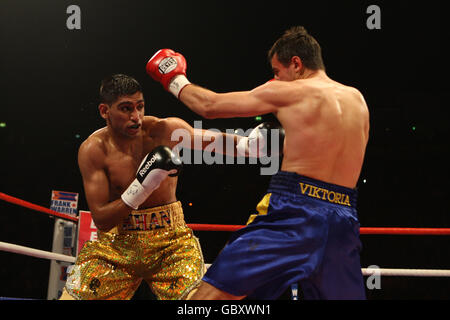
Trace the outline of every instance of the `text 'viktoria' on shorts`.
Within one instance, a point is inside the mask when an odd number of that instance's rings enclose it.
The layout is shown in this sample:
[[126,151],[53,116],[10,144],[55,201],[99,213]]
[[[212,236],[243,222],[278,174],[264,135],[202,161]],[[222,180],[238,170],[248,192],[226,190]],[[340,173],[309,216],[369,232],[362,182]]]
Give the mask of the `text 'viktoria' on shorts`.
[[296,174],[284,172],[280,172],[276,175],[272,176],[271,183],[268,190],[268,193],[273,192],[281,192],[281,193],[307,197],[324,201],[333,204],[356,208],[357,196],[357,190],[349,188],[317,180]]

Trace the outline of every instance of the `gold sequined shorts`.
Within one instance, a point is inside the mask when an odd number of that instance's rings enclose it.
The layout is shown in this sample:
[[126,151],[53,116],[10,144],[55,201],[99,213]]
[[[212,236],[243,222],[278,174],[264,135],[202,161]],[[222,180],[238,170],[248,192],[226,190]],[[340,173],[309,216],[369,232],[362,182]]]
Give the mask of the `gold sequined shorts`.
[[204,261],[199,243],[192,230],[186,226],[180,201],[166,205],[132,212],[123,224],[108,232],[98,232],[98,241],[87,241],[79,254],[76,263],[69,271],[66,287],[67,292],[74,298],[86,300],[93,299],[113,299],[122,300],[131,298],[143,279],[147,282],[149,286],[158,299],[182,299],[194,288],[198,285],[204,272]]

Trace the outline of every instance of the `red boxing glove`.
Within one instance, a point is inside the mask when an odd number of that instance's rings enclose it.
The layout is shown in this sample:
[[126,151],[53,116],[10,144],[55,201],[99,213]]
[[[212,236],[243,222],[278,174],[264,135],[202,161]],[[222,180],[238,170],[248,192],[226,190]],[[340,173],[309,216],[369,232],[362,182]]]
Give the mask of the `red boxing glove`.
[[178,98],[181,91],[186,85],[190,84],[186,77],[186,72],[187,66],[185,58],[181,54],[169,49],[161,49],[154,54],[149,60],[146,66],[147,73],[155,80],[161,83],[165,89],[173,93]]

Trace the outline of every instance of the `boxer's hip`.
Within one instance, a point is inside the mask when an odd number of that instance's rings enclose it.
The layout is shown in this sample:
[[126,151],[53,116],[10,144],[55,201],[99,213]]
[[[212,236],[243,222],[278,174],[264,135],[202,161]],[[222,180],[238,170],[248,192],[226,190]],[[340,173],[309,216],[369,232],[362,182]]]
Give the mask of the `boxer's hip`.
[[326,202],[330,204],[339,205],[354,208],[356,208],[357,196],[357,190],[325,182],[297,174],[293,172],[280,171],[272,177],[267,193],[281,193],[286,195],[290,195],[294,197],[305,197],[311,199],[315,199]]
[[272,177],[266,194],[257,206],[257,214],[252,214],[249,219],[247,224],[253,222],[256,217],[272,215],[273,219],[281,218],[284,213],[293,213],[294,215],[298,212],[313,214],[320,214],[323,212],[332,210],[357,221],[358,220],[356,207],[357,203],[357,192],[356,190],[303,176],[293,172],[280,171]]

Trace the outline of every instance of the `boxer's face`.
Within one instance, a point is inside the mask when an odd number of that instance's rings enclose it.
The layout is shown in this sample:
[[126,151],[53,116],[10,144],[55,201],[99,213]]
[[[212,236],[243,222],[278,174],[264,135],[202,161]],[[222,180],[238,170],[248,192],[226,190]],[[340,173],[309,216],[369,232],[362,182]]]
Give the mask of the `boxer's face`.
[[279,61],[276,53],[272,58],[271,63],[274,76],[276,80],[286,81],[290,81],[298,79],[298,66],[292,59],[288,66],[286,66]]
[[117,132],[129,137],[133,137],[138,136],[141,132],[145,109],[144,108],[144,101],[142,92],[136,92],[135,94],[127,96],[122,96],[109,106],[102,108],[100,104],[100,112],[103,118],[105,118],[112,129],[117,131]]

